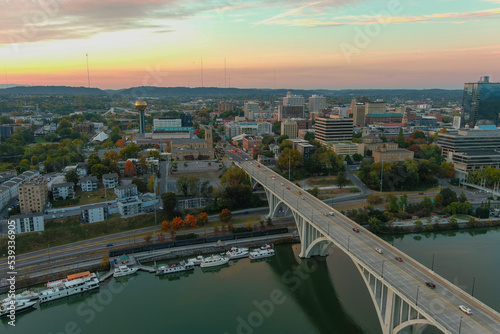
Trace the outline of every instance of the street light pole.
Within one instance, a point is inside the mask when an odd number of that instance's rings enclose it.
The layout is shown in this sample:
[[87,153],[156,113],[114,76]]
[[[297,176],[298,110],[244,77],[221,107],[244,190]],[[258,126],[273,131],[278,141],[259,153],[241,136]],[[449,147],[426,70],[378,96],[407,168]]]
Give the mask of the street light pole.
[[383,164],[384,162],[382,158],[381,173],[380,189],[380,193],[382,194],[383,190]]
[[417,286],[416,301],[416,306],[418,306],[418,295],[420,286],[421,285]]
[[459,329],[458,334],[460,334],[461,330],[461,325],[463,317],[462,315],[460,318]]
[[435,255],[433,252],[432,257],[432,263],[431,270],[434,271],[434,268],[433,270],[434,266],[434,261]]
[[348,235],[348,241],[347,246],[349,252],[350,235]]
[[382,263],[382,267],[381,276],[383,280],[384,265],[385,261],[386,260],[383,260]]
[[475,281],[475,277],[473,277],[472,291],[471,296],[475,295],[474,294]]

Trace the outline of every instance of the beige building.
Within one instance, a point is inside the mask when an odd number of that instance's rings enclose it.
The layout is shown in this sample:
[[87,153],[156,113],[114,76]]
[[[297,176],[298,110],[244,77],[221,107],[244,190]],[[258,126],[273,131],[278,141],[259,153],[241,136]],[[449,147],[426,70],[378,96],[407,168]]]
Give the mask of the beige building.
[[387,107],[387,103],[385,102],[366,102],[365,105],[365,115],[372,114],[385,114],[386,112]]
[[375,163],[384,162],[394,162],[401,161],[410,160],[414,158],[414,152],[409,150],[396,148],[396,149],[390,150],[383,146],[380,150],[374,150],[372,154]]
[[20,212],[24,214],[25,213],[29,213],[42,212],[44,209],[48,201],[48,194],[47,181],[43,179],[36,178],[23,184],[19,186],[18,191],[19,196]]
[[298,127],[297,122],[293,121],[283,121],[281,124],[281,135],[287,135],[289,139],[296,139],[297,137],[298,131]]
[[338,155],[342,155],[344,156],[357,154],[364,155],[364,144],[354,143],[338,143],[330,145],[331,149],[332,150]]
[[365,122],[365,105],[362,103],[358,103],[356,99],[354,97],[351,102],[351,112],[353,116],[353,120],[354,126],[364,126]]
[[396,143],[389,142],[387,143],[380,142],[376,143],[365,143],[364,146],[364,153],[367,154],[365,153],[369,150],[373,152],[373,151],[380,150],[385,147],[387,151],[392,151],[398,149],[399,145]]

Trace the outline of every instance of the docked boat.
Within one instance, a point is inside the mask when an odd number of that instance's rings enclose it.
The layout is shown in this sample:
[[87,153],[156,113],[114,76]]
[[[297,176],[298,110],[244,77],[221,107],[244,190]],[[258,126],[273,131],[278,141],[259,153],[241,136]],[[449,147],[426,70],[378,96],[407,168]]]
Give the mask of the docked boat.
[[201,265],[202,259],[203,261],[203,256],[200,255],[195,258],[188,259],[187,261],[192,263],[196,266],[197,265]]
[[225,256],[215,255],[211,255],[211,256],[204,258],[203,259],[200,265],[202,268],[213,267],[223,265],[228,263],[229,259],[229,258]]
[[175,273],[192,270],[194,270],[194,265],[191,261],[187,261],[175,262],[164,265],[159,266],[156,270],[156,275],[170,274]]
[[252,261],[253,260],[270,257],[275,255],[275,253],[274,249],[270,248],[262,249],[262,247],[258,249],[255,249],[249,253],[249,257]]
[[6,301],[4,300],[0,305],[0,317],[3,317],[9,315],[12,311],[15,314],[22,313],[20,312],[26,311],[33,307],[36,303],[36,301],[32,301],[28,299],[17,299],[14,301]]
[[137,272],[138,270],[138,268],[137,267],[131,268],[127,266],[123,266],[123,265],[117,268],[116,267],[112,277],[118,278],[116,277],[121,277],[131,275]]
[[[16,295],[15,294],[15,299],[18,300],[22,300],[37,301],[39,298],[39,296],[37,292],[35,292],[28,290],[26,290],[21,293]],[[5,298],[2,302],[6,301],[8,302],[12,299],[10,298]]]
[[99,281],[95,274],[96,273],[85,272],[72,275],[68,275],[66,279],[50,282],[47,283],[47,288],[49,289],[44,290],[39,293],[40,303],[42,303],[72,295],[92,290],[99,288]]
[[248,257],[249,253],[249,249],[247,248],[241,248],[235,247],[233,246],[230,250],[226,252],[226,255],[230,260],[235,259],[244,258]]

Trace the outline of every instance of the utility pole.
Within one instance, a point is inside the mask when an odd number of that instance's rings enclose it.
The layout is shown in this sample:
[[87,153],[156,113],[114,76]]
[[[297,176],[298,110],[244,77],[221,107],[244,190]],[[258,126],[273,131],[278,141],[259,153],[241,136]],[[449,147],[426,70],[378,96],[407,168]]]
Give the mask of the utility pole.
[[383,190],[383,164],[384,162],[382,158],[381,173],[380,189],[380,193],[382,194]]
[[291,179],[291,153],[289,150],[289,182]]

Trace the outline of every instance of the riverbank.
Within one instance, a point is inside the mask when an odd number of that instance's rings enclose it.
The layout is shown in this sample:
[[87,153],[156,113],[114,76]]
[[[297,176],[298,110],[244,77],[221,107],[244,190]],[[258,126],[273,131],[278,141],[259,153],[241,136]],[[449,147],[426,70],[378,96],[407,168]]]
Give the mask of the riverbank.
[[[68,275],[84,271],[98,272],[109,271],[111,267],[110,262],[114,260],[108,256],[106,252],[101,251],[97,253],[81,254],[77,257],[67,259],[58,263],[53,261],[52,263],[43,262],[33,267],[28,268],[24,270],[18,270],[18,274],[16,282],[16,290],[22,289],[60,279],[64,278]],[[215,243],[210,243],[199,245],[184,246],[134,254],[135,258],[144,263],[193,256],[215,253],[220,253],[228,250],[233,246],[253,248],[259,248],[263,243],[278,244],[287,244],[300,242],[296,231],[292,231],[282,235],[275,235],[237,240],[233,240],[226,242],[219,246]],[[0,294],[6,293],[10,289],[8,285],[0,287]],[[67,262],[76,260],[77,258],[79,262]]]

